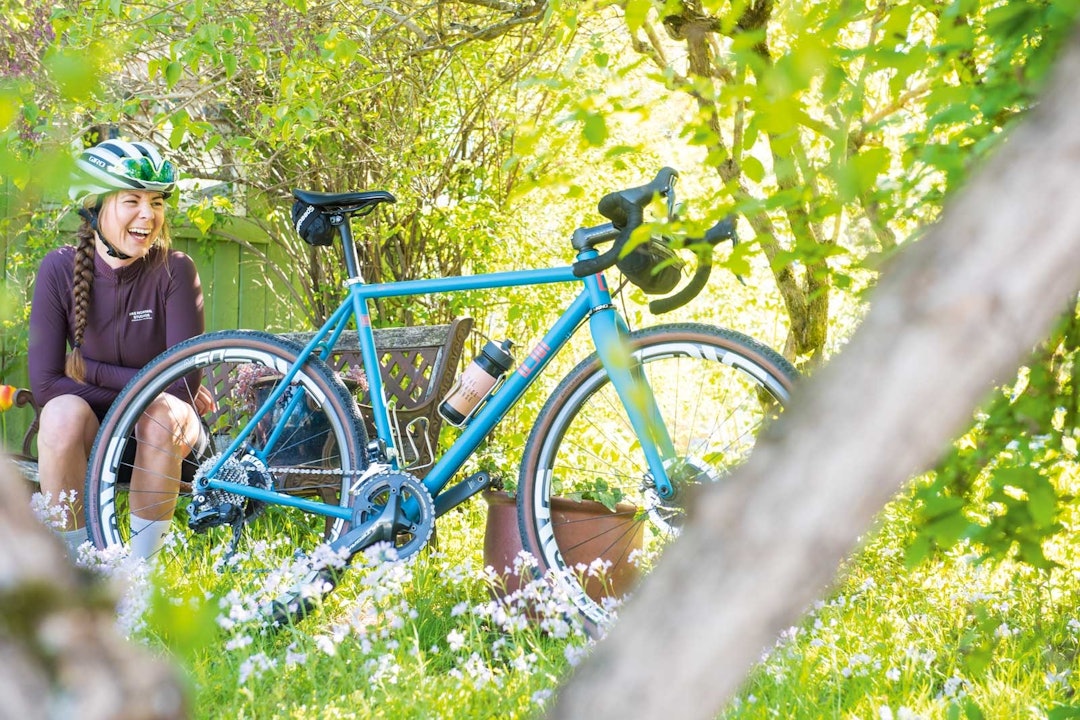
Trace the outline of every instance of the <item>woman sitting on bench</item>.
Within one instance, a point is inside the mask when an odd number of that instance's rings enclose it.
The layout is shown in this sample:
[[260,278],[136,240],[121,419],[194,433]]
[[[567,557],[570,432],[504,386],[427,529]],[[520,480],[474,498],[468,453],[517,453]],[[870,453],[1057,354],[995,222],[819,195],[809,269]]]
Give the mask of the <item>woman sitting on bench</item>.
[[[30,317],[29,369],[32,392],[42,407],[38,440],[41,491],[68,510],[62,535],[72,555],[87,538],[81,509],[87,462],[101,420],[124,385],[151,359],[176,343],[204,332],[203,303],[200,279],[191,258],[170,248],[165,215],[166,198],[177,188],[175,168],[150,143],[106,140],[80,154],[69,193],[84,221],[76,234],[78,244],[52,250],[43,260],[36,278]],[[204,441],[198,415],[210,410],[214,401],[201,386],[193,407],[177,397],[164,393],[136,429],[137,450],[131,475],[132,553],[146,559],[159,549],[173,513],[179,485],[181,458]]]

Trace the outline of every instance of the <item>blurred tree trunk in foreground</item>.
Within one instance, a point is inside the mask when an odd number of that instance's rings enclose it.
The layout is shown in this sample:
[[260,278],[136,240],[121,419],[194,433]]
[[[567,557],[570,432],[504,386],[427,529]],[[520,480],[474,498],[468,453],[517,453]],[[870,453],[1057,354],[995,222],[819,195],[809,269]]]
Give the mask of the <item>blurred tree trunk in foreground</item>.
[[912,474],[932,466],[995,382],[1005,380],[1050,330],[1053,321],[1074,301],[1080,284],[1080,128],[1074,119],[1080,115],[1080,37],[1067,43],[1041,102],[947,207],[942,220],[924,239],[906,248],[882,277],[868,315],[847,348],[797,391],[791,408],[759,444],[755,455],[728,483],[704,492],[682,535],[621,614],[621,620],[563,690],[549,717],[602,719],[636,717],[711,718],[733,695],[750,667],[826,588],[842,559],[853,551],[875,516]]
[[117,630],[115,601],[101,584],[69,563],[63,544],[32,515],[24,483],[0,455],[0,717],[33,720],[51,718],[79,718],[83,720],[170,720],[186,717],[186,704],[177,674],[167,664],[123,639]]

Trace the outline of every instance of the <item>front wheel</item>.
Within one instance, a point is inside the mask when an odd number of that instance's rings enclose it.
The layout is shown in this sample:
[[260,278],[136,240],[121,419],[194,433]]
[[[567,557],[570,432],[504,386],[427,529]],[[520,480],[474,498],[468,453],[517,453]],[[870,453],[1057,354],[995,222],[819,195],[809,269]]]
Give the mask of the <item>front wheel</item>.
[[528,439],[522,464],[518,492],[518,518],[524,546],[535,558],[539,573],[560,583],[584,618],[586,631],[594,635],[612,619],[615,600],[629,591],[656,560],[665,545],[678,534],[695,485],[719,482],[747,458],[761,429],[783,409],[798,373],[781,355],[740,333],[704,325],[675,323],[630,333],[628,340],[634,364],[632,369],[649,384],[674,448],[674,456],[664,458],[675,496],[661,499],[646,465],[640,446],[606,372],[595,353],[572,370],[548,399]]
[[[204,495],[192,514],[192,480],[223,458],[219,479],[316,497],[338,506],[349,506],[348,488],[365,465],[366,435],[351,393],[327,365],[313,356],[303,365],[283,395],[232,457],[222,458],[229,445],[296,362],[301,346],[267,333],[248,331],[221,331],[186,340],[153,360],[125,387],[102,422],[89,459],[85,492],[86,521],[90,539],[99,550],[128,544],[146,521],[172,521],[172,528],[184,537],[185,556],[205,549],[210,559],[232,540],[232,531],[265,514],[256,525],[244,531],[247,541],[238,548],[264,566],[288,560],[298,549],[309,550],[324,540],[336,539],[348,525],[345,521],[273,507],[214,489]],[[194,422],[201,425],[192,439],[170,442],[169,435],[186,422],[161,411],[162,407],[177,409],[184,418],[193,416],[200,383],[216,401],[215,407]],[[188,538],[189,525],[205,532]]]

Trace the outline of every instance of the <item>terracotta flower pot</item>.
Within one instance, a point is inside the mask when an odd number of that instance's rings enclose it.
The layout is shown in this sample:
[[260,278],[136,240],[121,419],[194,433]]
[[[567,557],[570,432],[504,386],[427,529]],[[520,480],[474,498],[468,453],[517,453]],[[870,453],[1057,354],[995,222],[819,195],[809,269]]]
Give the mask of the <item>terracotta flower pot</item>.
[[[628,558],[634,550],[640,550],[643,542],[643,523],[635,519],[636,507],[625,503],[617,505],[614,513],[601,503],[586,500],[580,501],[556,496],[550,503],[556,539],[568,565],[589,564],[598,557],[610,562],[611,566],[604,579],[590,578],[585,591],[596,601],[606,595],[623,596],[633,588],[640,576],[640,571]],[[497,588],[500,594],[513,592],[521,585],[520,579],[513,573],[514,560],[523,548],[518,522],[515,496],[501,491],[486,491],[484,495],[488,508],[484,547],[484,561],[505,579],[505,588]]]

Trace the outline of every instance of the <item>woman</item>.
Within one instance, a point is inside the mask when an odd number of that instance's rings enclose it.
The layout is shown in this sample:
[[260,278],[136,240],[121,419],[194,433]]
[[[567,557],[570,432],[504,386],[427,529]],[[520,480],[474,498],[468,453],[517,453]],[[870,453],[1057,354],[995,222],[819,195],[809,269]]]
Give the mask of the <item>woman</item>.
[[[86,540],[81,501],[89,455],[101,420],[124,385],[151,359],[169,347],[204,331],[203,305],[200,278],[190,257],[170,249],[164,202],[175,189],[175,168],[149,143],[106,140],[79,155],[69,194],[78,204],[83,223],[76,233],[78,244],[53,250],[45,257],[37,275],[30,316],[29,372],[32,392],[42,406],[38,445],[41,488],[56,503],[65,503],[67,524],[61,533],[72,554]],[[193,406],[167,392],[157,399],[136,430],[137,452],[131,473],[132,554],[146,559],[159,549],[175,508],[181,460],[203,441],[199,414],[211,410],[212,398],[201,386]]]

